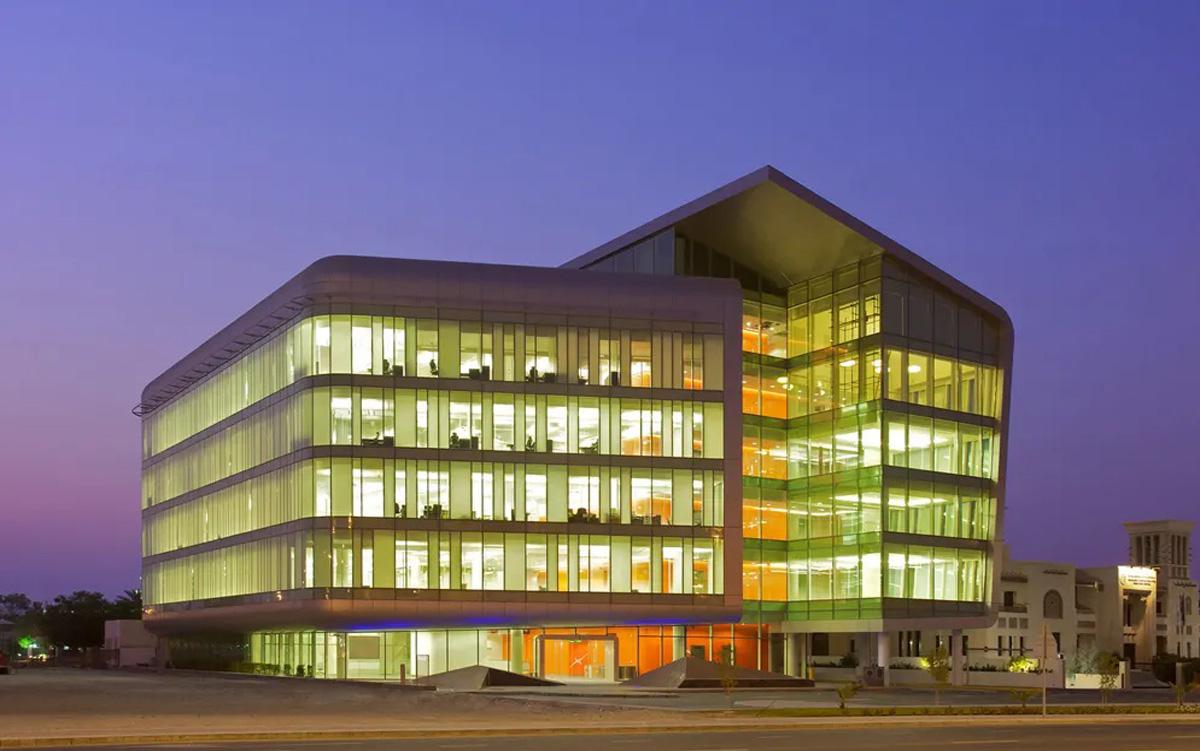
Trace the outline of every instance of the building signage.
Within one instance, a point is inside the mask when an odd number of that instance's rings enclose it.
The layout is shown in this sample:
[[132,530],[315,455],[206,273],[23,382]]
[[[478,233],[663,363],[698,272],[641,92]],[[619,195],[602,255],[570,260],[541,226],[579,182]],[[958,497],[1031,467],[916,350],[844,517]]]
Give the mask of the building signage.
[[1156,585],[1156,573],[1153,568],[1133,566],[1118,566],[1118,572],[1119,582],[1122,588],[1152,591]]

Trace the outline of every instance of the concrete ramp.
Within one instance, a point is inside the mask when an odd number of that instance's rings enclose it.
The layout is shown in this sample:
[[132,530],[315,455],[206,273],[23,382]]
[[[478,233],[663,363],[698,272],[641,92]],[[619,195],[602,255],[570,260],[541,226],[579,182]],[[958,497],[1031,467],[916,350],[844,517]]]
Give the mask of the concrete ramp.
[[686,656],[625,682],[623,686],[649,688],[722,688],[724,677],[732,677],[735,688],[801,688],[814,686],[812,681],[770,672],[736,666],[729,666],[695,657]]
[[417,680],[419,684],[435,686],[440,689],[459,690],[473,690],[496,686],[544,686],[563,685],[555,682],[485,666],[471,666],[428,676]]

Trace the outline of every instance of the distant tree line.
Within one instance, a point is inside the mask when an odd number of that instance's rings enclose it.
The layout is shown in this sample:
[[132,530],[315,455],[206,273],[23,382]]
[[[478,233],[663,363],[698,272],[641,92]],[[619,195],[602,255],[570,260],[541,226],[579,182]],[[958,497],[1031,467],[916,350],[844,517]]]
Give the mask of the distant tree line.
[[[104,622],[108,620],[141,618],[142,603],[140,590],[128,590],[111,600],[100,592],[80,590],[67,595],[59,595],[49,602],[34,601],[23,593],[0,594],[0,621],[7,621],[13,624],[13,642],[29,637],[45,648],[69,648],[73,650],[101,646],[104,641]],[[15,651],[19,647],[15,644],[0,645],[0,649]]]

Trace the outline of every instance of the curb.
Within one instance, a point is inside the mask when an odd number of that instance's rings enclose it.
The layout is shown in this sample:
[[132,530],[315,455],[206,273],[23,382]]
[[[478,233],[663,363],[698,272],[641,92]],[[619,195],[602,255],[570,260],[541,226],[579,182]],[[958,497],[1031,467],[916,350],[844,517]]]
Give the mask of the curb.
[[[0,748],[22,748],[76,746],[178,744],[192,743],[233,742],[347,740],[390,740],[442,738],[562,735],[598,735],[703,732],[738,732],[747,730],[858,729],[890,726],[937,727],[1011,726],[1013,716],[998,715],[954,717],[871,717],[847,718],[755,718],[754,722],[730,723],[696,723],[685,725],[625,725],[578,727],[535,727],[404,730],[321,730],[317,731],[239,732],[13,738],[0,738]],[[1113,714],[1091,715],[1078,714],[1043,717],[1039,715],[1023,715],[1027,719],[1053,725],[1135,722],[1162,722],[1167,718],[1200,725],[1200,716],[1184,714]]]

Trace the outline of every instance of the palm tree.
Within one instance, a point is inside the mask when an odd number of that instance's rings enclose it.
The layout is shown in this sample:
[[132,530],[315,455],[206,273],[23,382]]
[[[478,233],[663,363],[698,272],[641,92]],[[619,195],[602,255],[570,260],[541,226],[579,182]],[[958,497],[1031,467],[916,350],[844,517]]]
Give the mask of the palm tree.
[[140,589],[126,589],[111,603],[111,616],[115,619],[140,619],[142,612],[142,597]]

